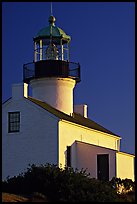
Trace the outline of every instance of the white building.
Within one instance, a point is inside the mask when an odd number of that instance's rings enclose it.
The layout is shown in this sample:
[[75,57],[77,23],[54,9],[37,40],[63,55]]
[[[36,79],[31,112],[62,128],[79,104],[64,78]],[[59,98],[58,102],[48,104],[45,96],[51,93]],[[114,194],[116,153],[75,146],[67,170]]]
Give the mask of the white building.
[[[4,180],[8,176],[12,177],[26,170],[29,164],[34,164],[38,165],[47,163],[56,164],[60,167],[64,167],[66,165],[81,170],[82,168],[87,169],[91,177],[106,180],[110,180],[114,177],[127,178],[134,180],[134,155],[120,152],[120,137],[88,118],[87,109],[87,105],[73,105],[73,90],[75,86],[80,80],[80,64],[69,62],[69,56],[70,36],[66,35],[64,31],[56,26],[55,25],[55,16],[49,16],[49,26],[40,30],[34,39],[34,62],[32,63],[25,64],[23,68],[24,74],[23,83],[12,85],[12,97],[3,103],[2,116],[2,177]],[[32,97],[28,96],[28,84],[32,89]]]

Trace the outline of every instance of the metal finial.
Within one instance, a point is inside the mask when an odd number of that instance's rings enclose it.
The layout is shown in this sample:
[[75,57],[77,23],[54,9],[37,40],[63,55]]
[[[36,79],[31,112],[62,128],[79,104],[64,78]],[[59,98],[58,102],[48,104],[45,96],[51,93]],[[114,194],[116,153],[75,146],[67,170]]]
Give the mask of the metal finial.
[[52,2],[50,2],[51,4],[50,3],[51,6],[50,11],[51,9],[51,14],[48,20],[50,25],[55,26],[55,24],[54,24],[56,20],[52,13]]
[[51,15],[48,20],[50,25],[55,26],[55,24],[54,24],[56,20],[54,16],[52,15]]
[[53,15],[52,12],[52,1],[51,4],[51,15]]

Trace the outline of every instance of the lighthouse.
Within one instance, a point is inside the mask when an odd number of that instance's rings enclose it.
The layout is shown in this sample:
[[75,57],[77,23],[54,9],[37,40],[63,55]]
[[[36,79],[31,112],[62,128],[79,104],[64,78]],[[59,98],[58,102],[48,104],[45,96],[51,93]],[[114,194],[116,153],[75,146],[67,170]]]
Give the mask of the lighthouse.
[[[108,181],[115,177],[124,179],[127,178],[134,180],[134,155],[120,151],[120,145],[121,137],[96,122],[88,117],[86,104],[73,104],[73,91],[77,83],[80,83],[80,67],[79,63],[70,61],[70,47],[71,37],[55,24],[56,20],[51,11],[51,14],[48,19],[48,26],[39,30],[33,39],[34,43],[34,61],[23,65],[23,83],[15,84],[12,85],[12,94],[10,98],[3,103],[2,108],[2,178],[5,179],[9,176],[15,176],[23,172],[29,165],[33,164],[37,165],[54,164],[61,168],[67,167],[71,167],[78,170],[86,169],[92,178]],[[32,91],[32,97],[28,93],[28,86],[30,86]]]
[[70,62],[70,45],[71,37],[68,35],[60,28],[55,25],[56,18],[51,14],[48,20],[49,24],[47,27],[41,29],[36,35],[33,39],[34,43],[34,61],[30,63],[24,64],[23,69],[23,82],[29,84],[32,90],[32,97],[38,99],[47,103],[56,109],[61,111],[71,116],[73,112],[73,91],[75,86],[80,80],[80,67],[79,63]]

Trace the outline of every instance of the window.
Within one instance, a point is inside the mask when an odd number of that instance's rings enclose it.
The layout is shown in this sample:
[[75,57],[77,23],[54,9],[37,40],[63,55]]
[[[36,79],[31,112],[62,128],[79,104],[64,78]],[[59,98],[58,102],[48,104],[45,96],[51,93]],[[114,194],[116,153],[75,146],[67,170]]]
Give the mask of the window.
[[8,131],[9,133],[14,132],[19,132],[20,130],[20,112],[9,112],[8,115]]
[[71,146],[67,146],[67,167],[71,167]]

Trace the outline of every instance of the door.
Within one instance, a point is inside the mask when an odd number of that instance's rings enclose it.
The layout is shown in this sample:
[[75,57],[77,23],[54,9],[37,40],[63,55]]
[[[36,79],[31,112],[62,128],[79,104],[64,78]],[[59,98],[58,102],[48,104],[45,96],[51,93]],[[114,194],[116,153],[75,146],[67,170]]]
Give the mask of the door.
[[109,154],[101,154],[97,155],[97,178],[100,180],[109,181]]
[[71,167],[71,146],[67,146],[67,167]]

